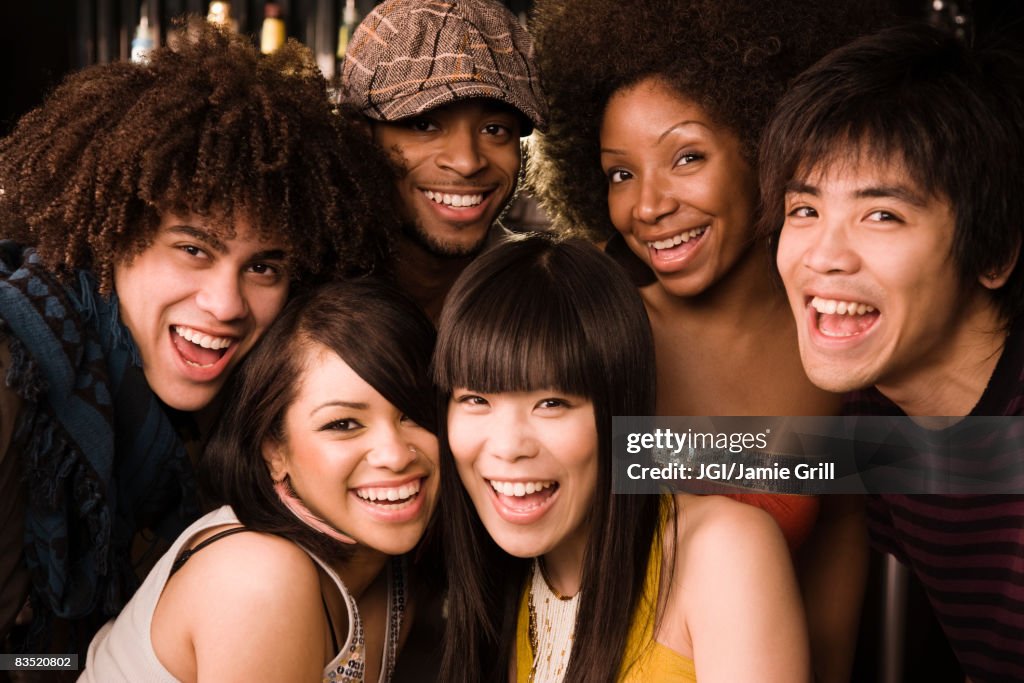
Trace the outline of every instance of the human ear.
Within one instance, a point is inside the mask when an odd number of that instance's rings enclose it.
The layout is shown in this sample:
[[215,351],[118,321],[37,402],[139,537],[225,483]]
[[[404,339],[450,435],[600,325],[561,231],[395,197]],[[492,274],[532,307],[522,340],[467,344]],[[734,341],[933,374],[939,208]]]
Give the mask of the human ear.
[[1006,282],[1016,266],[1019,257],[1020,249],[1020,242],[1018,242],[1014,248],[1012,254],[1003,264],[992,267],[985,273],[979,275],[979,282],[986,288],[990,290],[995,290],[1001,288]]
[[273,482],[282,482],[288,475],[287,460],[284,445],[275,439],[269,439],[262,445],[262,452],[263,458],[267,465]]
[[281,503],[297,518],[315,530],[325,534],[338,541],[347,544],[357,544],[356,540],[334,527],[311,511],[298,496],[291,483],[287,466],[288,462],[284,445],[277,440],[269,439],[263,444],[262,451],[264,459],[268,466],[273,483],[273,488]]

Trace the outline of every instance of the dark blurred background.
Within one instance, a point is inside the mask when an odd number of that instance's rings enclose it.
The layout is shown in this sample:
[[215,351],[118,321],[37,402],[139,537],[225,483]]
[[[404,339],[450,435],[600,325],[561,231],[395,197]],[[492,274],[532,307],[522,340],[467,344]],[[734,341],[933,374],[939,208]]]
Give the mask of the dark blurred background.
[[[209,0],[4,0],[0,20],[0,39],[3,103],[0,112],[0,136],[7,134],[21,115],[39,103],[46,92],[58,83],[67,72],[92,64],[127,58],[143,6],[162,44],[172,19],[187,12],[205,17]],[[1024,43],[1024,0],[893,0],[899,14],[909,19],[929,19],[959,26],[965,33],[980,40],[996,33],[1008,40]],[[288,34],[312,47],[326,75],[333,75],[339,24],[343,17],[345,0],[277,0],[284,14]],[[263,18],[265,0],[233,0],[230,10],[241,32],[258,36]],[[532,4],[532,0],[504,0],[513,12],[525,18]],[[358,17],[365,16],[377,2],[373,0],[355,0]]]
[[[8,134],[20,116],[41,102],[44,94],[58,84],[67,72],[92,64],[128,58],[141,9],[146,9],[150,23],[158,33],[162,45],[173,19],[187,13],[205,17],[210,0],[3,0],[0,4],[0,64],[3,70],[1,85],[3,96],[0,112],[0,136]],[[278,0],[290,36],[298,39],[313,49],[326,76],[332,75],[337,47],[339,23],[343,19],[345,0]],[[231,11],[240,32],[258,37],[264,15],[264,0],[232,0]],[[507,0],[503,3],[523,18],[531,5],[531,0]],[[355,0],[358,17],[366,16],[377,3],[373,0]]]

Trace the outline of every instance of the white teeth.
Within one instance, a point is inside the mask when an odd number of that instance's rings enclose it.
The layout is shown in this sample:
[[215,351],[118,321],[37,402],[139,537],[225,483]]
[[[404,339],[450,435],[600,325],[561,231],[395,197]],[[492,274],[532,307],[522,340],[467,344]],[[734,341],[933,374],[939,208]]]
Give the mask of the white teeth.
[[701,226],[703,227],[693,229],[683,233],[678,234],[673,237],[651,242],[647,242],[648,247],[661,250],[670,248],[695,238],[703,234],[707,230],[708,226]]
[[483,194],[464,195],[460,194],[451,194],[435,192],[425,189],[424,193],[427,198],[437,203],[451,206],[457,208],[475,206],[480,204],[483,200]]
[[421,480],[417,479],[409,483],[399,487],[366,487],[354,489],[355,494],[361,498],[372,502],[385,501],[389,502],[404,501],[411,498],[420,491]]
[[515,497],[522,497],[551,487],[556,482],[552,481],[516,482],[503,482],[489,479],[489,483],[496,492],[503,495]]
[[867,313],[871,313],[875,311],[874,307],[863,303],[842,301],[822,298],[815,296],[810,303],[811,307],[820,313],[827,314],[852,315],[863,315]]
[[219,337],[214,337],[200,332],[192,328],[184,326],[173,326],[175,333],[188,341],[201,347],[215,350],[224,349],[231,345],[233,340],[229,338]]

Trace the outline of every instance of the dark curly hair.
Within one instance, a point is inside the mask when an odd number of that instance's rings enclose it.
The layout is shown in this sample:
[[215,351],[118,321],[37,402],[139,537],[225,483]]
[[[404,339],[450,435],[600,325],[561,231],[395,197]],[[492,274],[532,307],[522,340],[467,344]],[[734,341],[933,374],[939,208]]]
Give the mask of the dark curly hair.
[[325,82],[307,49],[292,41],[272,56],[262,56],[247,39],[194,23],[174,47],[155,50],[149,64],[116,63],[91,67],[67,77],[39,108],[23,117],[12,134],[0,142],[0,236],[36,247],[45,264],[63,279],[78,268],[95,272],[103,293],[111,292],[113,264],[134,257],[151,243],[163,212],[205,216],[222,237],[233,237],[232,219],[240,212],[260,238],[285,239],[290,246],[290,274],[296,285],[385,269],[399,218],[389,194],[395,188],[392,166],[357,124],[331,111]]
[[536,0],[531,26],[537,48],[539,69],[550,109],[548,132],[537,137],[537,149],[530,160],[529,181],[561,230],[604,241],[615,232],[607,211],[607,181],[600,167],[599,136],[604,109],[613,92],[653,75],[703,108],[716,121],[739,136],[745,158],[756,168],[758,138],[775,104],[792,78],[832,49],[884,22],[890,13],[884,0],[845,0],[833,4],[793,0],[646,0],[625,3],[618,0]]

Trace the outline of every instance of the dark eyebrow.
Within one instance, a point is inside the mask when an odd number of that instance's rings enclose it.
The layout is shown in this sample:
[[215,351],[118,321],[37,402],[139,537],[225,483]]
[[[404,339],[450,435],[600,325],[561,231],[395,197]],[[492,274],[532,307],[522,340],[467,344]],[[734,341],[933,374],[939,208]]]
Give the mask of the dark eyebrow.
[[316,407],[311,413],[311,415],[316,413],[324,409],[334,407],[340,407],[355,410],[366,410],[370,407],[367,403],[359,402],[351,402],[336,400],[338,401],[330,401]]
[[786,183],[784,190],[786,194],[795,193],[808,194],[816,197],[820,195],[818,188],[802,181],[795,180],[791,180]]
[[287,259],[287,251],[280,249],[274,249],[265,251],[258,252],[253,255],[250,260],[253,261],[282,261]]
[[[186,225],[175,225],[168,228],[169,232],[186,235],[206,244],[219,253],[223,254],[228,252],[228,248],[222,241],[209,231]],[[254,253],[249,261],[283,261],[287,259],[287,251],[282,249],[272,249]]]
[[919,194],[904,186],[895,185],[897,186],[884,186],[870,187],[858,190],[853,194],[857,198],[894,198],[918,207],[923,207],[927,204]]
[[[656,143],[659,144],[669,135],[676,130],[684,126],[691,125],[696,125],[710,129],[709,125],[697,120],[684,120],[672,125],[659,135]],[[626,150],[602,147],[599,153],[604,153],[621,155],[626,153]]]
[[689,125],[697,125],[706,128],[710,128],[704,123],[697,120],[684,120],[672,126],[663,132],[658,138],[657,142],[660,143],[670,134],[680,128]]
[[[905,186],[897,185],[881,185],[862,188],[853,192],[853,197],[858,199],[869,198],[892,198],[919,207],[924,207],[926,203],[925,199],[918,193]],[[806,194],[817,197],[821,195],[818,188],[802,181],[791,180],[785,184],[785,192]]]
[[210,232],[192,226],[184,225],[174,225],[167,230],[170,232],[186,235],[204,243],[220,253],[227,253],[227,247],[223,242]]

